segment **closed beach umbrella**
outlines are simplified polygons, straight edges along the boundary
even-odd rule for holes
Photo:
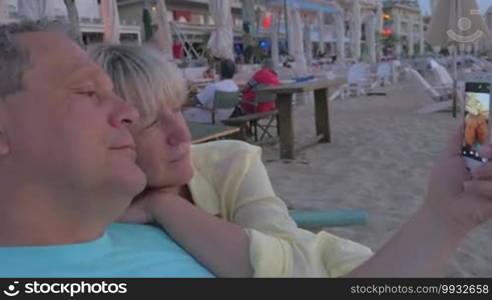
[[[345,62],[345,15],[343,11],[344,10],[337,10],[336,15],[335,13],[336,41],[336,47],[337,63],[339,63],[343,65]]]
[[[5,23],[8,18],[8,7],[9,1],[7,0],[0,0],[0,24],[3,23]]]
[[[147,42],[151,40],[153,36],[152,19],[150,12],[148,7],[144,6],[142,18],[142,24],[143,22],[145,41]]]
[[[291,7],[289,13],[290,19],[288,23],[289,27],[289,52],[291,56],[295,59],[294,64],[294,70],[297,76],[303,76],[307,74],[307,70],[306,59],[304,53],[303,32],[302,27],[302,23],[300,15],[300,8],[296,5]]]
[[[366,38],[368,50],[368,59],[370,64],[375,64],[376,62],[376,35],[375,37],[376,31],[376,18],[377,16],[371,13],[368,17],[366,24]]]
[[[322,11],[321,10],[318,14],[319,33],[319,48],[318,48],[320,53],[324,53],[325,51],[325,31],[324,16],[324,12]]]
[[[453,46],[453,48],[463,48],[468,44],[473,43],[488,36],[488,31],[479,10],[475,0],[442,0],[437,2],[429,29],[426,36],[426,40],[433,46]],[[456,51],[454,51],[454,61],[453,65],[454,71],[454,94],[456,93],[457,68],[456,63]],[[453,116],[456,117],[456,95],[454,95],[453,103]]]
[[[490,6],[487,11],[485,15],[485,20],[487,28],[490,34],[491,32],[492,34],[492,6]],[[485,47],[486,46],[489,53],[489,59],[491,59],[492,61],[492,42],[489,38],[485,43]]]
[[[209,0],[209,12],[215,23],[215,27],[208,42],[208,47],[214,57],[234,60],[233,47],[233,25],[231,13],[230,0]]]
[[[424,23],[423,18],[424,17],[420,16],[419,21],[419,49],[420,55],[424,55],[425,51],[425,47],[424,32]]]
[[[382,2],[378,2],[377,4],[376,19],[376,29],[378,33],[381,33],[383,31],[384,19],[383,5]]]
[[[354,59],[358,61],[361,57],[361,9],[359,0],[353,0],[352,12],[351,45],[351,54]]]
[[[28,20],[35,21],[42,19],[46,16],[46,0],[18,0],[18,12],[20,17]],[[5,0],[5,2],[9,2],[7,1]]]
[[[82,36],[80,30],[79,17],[78,10],[76,6],[75,0],[64,0],[64,2],[65,6],[66,6],[68,19],[73,29],[77,39],[81,44],[83,43],[82,38]]]
[[[242,0],[242,10],[243,24],[247,24],[249,31],[248,33],[252,36],[255,37],[257,33],[256,15],[255,6],[255,1],[253,0]]]
[[[305,52],[306,62],[307,66],[311,66],[313,58],[312,53],[312,47],[311,30],[311,26],[308,24],[304,24],[303,39]]]
[[[407,33],[408,31],[408,54],[411,58],[414,54],[414,24],[413,20],[409,20],[407,24],[408,28]]]
[[[270,32],[271,34],[271,51],[272,61],[274,65],[275,68],[278,68],[280,65],[279,51],[278,42],[278,28],[280,16],[276,13],[273,13],[272,15]]]
[[[399,56],[402,54],[401,34],[401,17],[399,13],[395,13],[394,15],[394,19],[393,30],[395,35],[398,39],[398,41],[396,43],[396,55]]]
[[[120,29],[120,23],[119,19],[118,6],[116,0],[101,0],[101,5],[100,9],[103,22],[104,34],[104,41],[110,43],[117,44],[119,43]]]
[[[158,29],[154,36],[154,41],[158,47],[163,53],[167,55],[172,56],[172,45],[173,41],[172,38],[172,34],[168,17],[167,12],[167,8],[164,0],[157,0],[157,19]]]
[[[431,23],[425,39],[433,46],[444,46],[452,44],[465,44],[472,43],[486,36],[488,31],[482,17],[475,0],[448,0],[444,1],[438,1],[435,11],[432,17]]]

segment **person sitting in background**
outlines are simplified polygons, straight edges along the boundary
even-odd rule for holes
[[[215,79],[215,69],[212,67],[208,67],[203,73],[203,75],[202,73],[203,78],[210,79]]]
[[[275,100],[261,103],[257,107],[247,102],[254,102],[255,96],[254,87],[255,89],[258,85],[275,86],[281,85],[277,77],[277,74],[274,69],[274,65],[272,59],[268,59],[262,62],[262,68],[256,72],[248,82],[246,87],[243,91],[243,99],[240,106],[241,110],[245,113],[257,113],[266,111],[271,110],[275,108]]]
[[[196,97],[197,107],[191,107],[184,110],[183,114],[186,120],[188,121],[200,123],[212,123],[212,117],[211,108],[212,110],[216,91],[234,92],[239,90],[237,85],[232,79],[235,73],[235,64],[232,60],[226,59],[220,62],[220,81],[215,83],[211,83],[206,86],[205,89],[198,93]],[[221,121],[230,117],[234,110],[234,108],[230,109],[220,109],[216,111],[216,115],[215,117],[216,123]]]

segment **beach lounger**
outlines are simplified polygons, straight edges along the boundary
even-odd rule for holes
[[[344,226],[363,225],[367,224],[368,220],[368,212],[361,210],[345,210],[311,211],[301,211],[293,210],[289,212],[289,213],[299,227],[308,229],[309,228],[335,227],[340,226]]]
[[[422,114],[426,114],[446,110],[452,108],[452,90],[448,88],[444,88],[434,87],[429,84],[416,70],[412,68],[408,68],[409,73],[417,82],[422,89],[430,96],[434,103],[426,106],[418,110],[417,113]]]
[[[375,82],[370,74],[368,65],[363,63],[357,63],[350,67],[348,72],[347,81],[347,85],[345,85],[345,92],[347,96],[351,96],[351,95],[355,94],[356,96],[365,95],[369,92],[374,88]]]

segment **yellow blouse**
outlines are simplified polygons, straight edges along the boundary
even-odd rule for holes
[[[216,141],[192,146],[192,161],[194,175],[189,185],[190,191],[197,206],[206,211],[245,228],[250,239],[250,259],[255,272],[255,277],[338,277],[346,274],[362,263],[373,254],[370,249],[352,241],[340,238],[324,231],[316,234],[299,228],[290,217],[285,203],[275,195],[266,170],[261,160],[261,148],[239,141]]]

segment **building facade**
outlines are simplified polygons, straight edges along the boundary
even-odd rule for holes
[[[166,0],[166,4],[168,12],[168,20],[173,20],[173,34],[175,35],[178,31],[185,36],[187,40],[193,43],[204,43],[214,28],[214,22],[209,13],[208,1],[202,0]],[[156,5],[155,1],[149,0],[118,0],[120,19],[129,23],[142,25],[143,10],[146,5],[150,8],[151,16],[154,24],[157,17],[156,12]],[[231,0],[231,11],[233,20],[234,28],[233,27],[235,37],[240,38],[242,31],[241,1],[237,0]]]
[[[424,54],[425,50],[424,31],[425,33],[425,20],[417,0],[385,0],[383,8],[385,15],[384,29],[393,34],[397,40],[395,50],[397,55],[405,55],[412,56],[418,54]]]

